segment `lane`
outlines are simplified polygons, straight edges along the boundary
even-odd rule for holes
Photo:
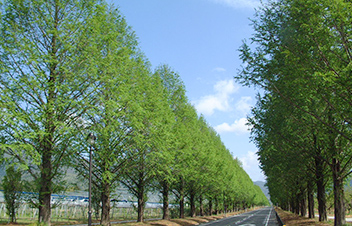
[[[216,221],[206,223],[200,225],[209,226],[233,226],[237,225],[258,226],[275,226],[279,225],[276,219],[275,211],[274,211],[272,207],[266,207],[261,209],[245,213]]]

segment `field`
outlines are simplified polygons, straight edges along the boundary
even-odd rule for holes
[[[85,203],[80,204],[74,203],[64,203],[52,209],[52,224],[54,225],[87,223],[87,218],[88,208]],[[133,205],[126,205],[122,207],[112,203],[110,216],[112,221],[131,220],[137,219],[137,213]],[[37,221],[38,213],[38,208],[33,208],[27,204],[22,204],[18,210],[16,215],[17,219],[17,225],[24,225],[34,223]],[[161,208],[146,208],[144,213],[146,219],[150,219],[161,218],[162,214]],[[8,217],[4,203],[0,203],[0,224],[7,224],[9,221]],[[92,217],[94,222],[98,222],[95,214],[93,211]]]

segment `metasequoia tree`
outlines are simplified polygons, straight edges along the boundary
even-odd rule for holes
[[[129,190],[138,200],[138,215],[137,222],[143,222],[145,204],[147,200],[147,193],[152,187],[156,175],[160,169],[158,160],[160,158],[167,158],[169,145],[172,137],[171,132],[171,127],[173,123],[173,114],[166,98],[166,91],[159,76],[153,75],[146,69],[140,77],[140,81],[137,85],[141,95],[141,99],[137,99],[140,110],[130,112],[131,128],[131,135],[132,139],[130,145],[128,154],[131,159],[120,182],[126,186]]]
[[[318,136],[323,133],[317,133],[319,125],[314,124],[315,119],[308,115],[303,115],[291,106],[285,101],[279,98],[275,95],[268,95],[258,98],[258,102],[256,107],[252,109],[253,116],[249,120],[252,125],[252,138],[258,147],[261,165],[265,173],[268,177],[277,177],[277,181],[286,180],[285,185],[293,184],[287,188],[297,189],[296,181],[300,181],[303,187],[307,188],[312,196],[313,186],[310,182],[316,180],[317,195],[321,220],[326,219],[325,190],[326,177],[324,171],[326,168],[327,164],[324,165],[324,157],[316,146],[317,146],[314,136]],[[275,203],[281,203],[283,208],[288,208],[289,204],[288,195],[283,195],[284,199],[273,201]],[[274,189],[275,186],[280,186],[279,183],[273,183],[274,179],[269,179],[269,189]],[[289,205],[294,212],[299,210],[298,206],[299,202],[294,201],[294,205]],[[309,204],[310,216],[313,217],[311,204],[312,205],[312,199]],[[272,193],[272,198],[281,197],[281,194]],[[296,194],[301,196],[302,200],[306,200],[304,194]],[[302,178],[296,176],[299,171]],[[297,199],[295,193],[292,198]]]
[[[281,0],[270,2],[257,11],[257,18],[252,22],[256,32],[252,39],[257,46],[252,49],[246,44],[241,47],[241,57],[246,64],[242,72],[235,78],[247,85],[256,85],[286,102],[303,116],[298,120],[303,122],[306,131],[311,130],[312,126],[307,123],[309,117],[314,118],[316,126],[319,123],[319,139],[320,148],[325,162],[330,168],[334,185],[335,207],[335,225],[344,224],[343,181],[350,173],[352,155],[350,143],[351,139],[351,83],[350,79],[351,71],[351,45],[348,38],[351,34],[351,2],[339,0],[333,1],[319,1]]]
[[[172,139],[169,139],[170,143],[161,151],[155,152],[159,154],[154,155],[156,161],[160,163],[157,166],[158,168],[156,172],[157,188],[161,191],[163,199],[163,219],[170,219],[169,206],[169,195],[171,188],[172,184],[177,181],[177,179],[174,174],[177,170],[175,166],[175,161],[177,153],[180,148],[181,141],[182,137],[182,131],[180,131],[181,127],[182,121],[180,121],[182,109],[187,103],[187,98],[185,92],[185,87],[178,74],[171,69],[168,65],[161,65],[156,68],[155,72],[155,76],[160,77],[162,83],[165,90],[165,97],[171,110],[173,114],[172,124],[170,127],[170,135],[172,135]]]
[[[1,125],[1,134],[2,138],[1,149],[6,152],[8,158],[13,159],[24,166],[37,183],[38,203],[39,212],[38,221],[50,224],[51,214],[50,196],[55,189],[53,182],[61,173],[68,157],[73,154],[69,147],[76,132],[73,125],[81,115],[85,113],[93,100],[90,94],[93,90],[91,81],[96,75],[91,64],[90,53],[84,50],[91,45],[91,30],[89,22],[94,13],[95,7],[101,3],[95,0],[81,1],[59,0],[52,1],[34,0],[25,0],[13,1],[9,0],[3,2],[0,26],[2,37],[0,41],[0,68],[1,72],[0,85],[0,106],[2,110]]]
[[[179,203],[179,217],[184,219],[185,208],[186,186],[187,177],[192,167],[190,163],[193,156],[189,153],[193,142],[192,135],[194,134],[193,129],[195,126],[197,118],[197,114],[195,108],[191,104],[187,103],[179,106],[177,114],[177,141],[178,139],[177,147],[175,147],[175,151],[174,166],[173,173],[175,177],[175,181],[172,185],[172,191],[176,197]]]
[[[123,170],[129,161],[127,153],[131,144],[131,135],[133,126],[130,112],[138,112],[142,93],[143,85],[139,83],[142,79],[141,74],[145,73],[145,63],[143,55],[138,52],[136,39],[133,33],[126,23],[124,19],[115,8],[110,8],[102,4],[96,9],[96,13],[91,22],[92,36],[91,38],[93,43],[88,48],[91,53],[91,57],[95,60],[95,74],[98,76],[92,81],[93,85],[93,90],[90,94],[91,98],[95,99],[94,104],[81,117],[77,127],[81,128],[81,132],[77,136],[77,141],[74,147],[78,155],[75,167],[79,174],[87,178],[88,176],[88,160],[85,154],[89,148],[93,148],[93,170],[92,181],[95,187],[99,189],[102,206],[101,213],[101,225],[110,225],[110,204],[111,194],[124,171]],[[90,147],[87,146],[88,142],[86,140],[88,133],[93,133],[97,138],[94,144]]]
[[[57,190],[67,167],[73,164],[80,175],[87,178],[89,162],[87,152],[91,147],[93,158],[93,186],[99,189],[102,204],[101,225],[109,225],[110,202],[111,194],[117,182],[123,183],[138,200],[138,221],[143,221],[143,214],[148,190],[158,183],[163,192],[164,202],[164,218],[168,218],[168,194],[171,189],[176,195],[180,204],[180,217],[184,217],[184,205],[187,198],[192,208],[191,214],[195,215],[198,201],[200,214],[204,214],[204,203],[215,201],[217,209],[222,204],[223,210],[240,199],[243,207],[255,204],[256,190],[248,177],[221,141],[218,135],[196,111],[186,98],[184,87],[177,74],[165,65],[159,66],[153,74],[148,61],[140,51],[134,34],[116,9],[99,0],[78,1],[68,0],[54,0],[50,1],[38,0],[7,0],[2,4],[0,27],[2,38],[0,42],[0,92],[0,115],[0,149],[2,158],[10,162],[14,162],[27,171],[32,176],[36,186],[34,193],[39,195],[35,203],[39,210],[38,221],[50,225],[51,215],[51,194]],[[88,145],[87,140],[88,133],[93,133],[97,138],[94,144]],[[227,184],[232,184],[234,188],[229,188]],[[246,194],[245,190],[251,190],[250,194]],[[247,185],[242,187],[237,184]]]

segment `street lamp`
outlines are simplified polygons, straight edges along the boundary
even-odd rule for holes
[[[91,226],[92,224],[92,217],[91,198],[91,193],[92,175],[92,149],[95,142],[96,138],[93,133],[89,133],[88,136],[88,140],[87,138],[89,145],[90,143],[89,154],[89,196],[88,213],[88,226]]]

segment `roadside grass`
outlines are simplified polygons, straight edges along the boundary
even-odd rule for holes
[[[285,211],[280,208],[275,208],[276,211],[280,217],[285,226],[298,225],[312,225],[327,226],[334,225],[334,224],[333,220],[329,220],[326,222],[319,222],[319,220],[320,219],[316,218],[311,219],[307,217],[302,217],[296,214],[290,213],[292,212]],[[350,224],[345,224],[348,225],[352,225],[352,224],[348,223]]]
[[[226,213],[226,216],[223,214],[214,215],[210,216],[204,216],[192,217],[194,218],[189,217],[182,219],[161,220],[153,221],[142,222],[136,223],[138,222],[131,223],[117,224],[113,224],[111,225],[118,226],[116,225],[131,226],[140,226],[144,225],[149,226],[183,226],[198,225],[202,223],[206,223],[211,221],[218,220],[223,218],[232,216],[257,209],[259,208],[251,208],[253,209],[248,209],[245,211],[238,211],[234,212]]]
[[[113,223],[117,221],[112,220],[111,225],[118,226],[139,226],[143,225],[150,226],[180,226],[197,225],[208,222],[221,219],[225,217],[229,217],[246,212],[255,210],[261,207],[253,208],[250,209],[228,213],[209,216],[199,216],[191,218],[192,217],[187,217],[183,219],[160,220],[140,222],[124,223]],[[87,220],[72,220],[74,219],[66,220],[55,220],[51,222],[52,226],[68,225],[81,224],[87,224]],[[14,224],[8,224],[8,221],[1,219],[0,221],[0,225],[17,226],[32,226],[36,225],[36,221],[30,220],[24,220],[20,219]],[[99,223],[99,221],[93,220],[93,223]]]
[[[142,222],[136,223],[138,222],[128,223],[122,223],[114,224],[113,219],[111,225],[120,226],[139,226],[143,225],[156,226],[178,226],[197,225],[211,221],[212,221],[224,218],[225,216],[224,214],[219,214],[219,215],[196,217],[193,218],[189,217],[182,219],[160,220]],[[36,222],[27,220],[18,220],[17,223],[9,223],[8,225],[8,221],[2,219],[1,221],[0,219],[0,225],[15,226],[25,226],[36,225]],[[56,221],[50,222],[52,226],[68,225],[83,224],[87,224],[87,221],[73,220],[64,220],[62,221]],[[232,216],[238,214],[245,212],[243,211],[240,211],[236,212],[226,213],[226,217]],[[93,223],[99,223],[99,221],[93,220]]]

